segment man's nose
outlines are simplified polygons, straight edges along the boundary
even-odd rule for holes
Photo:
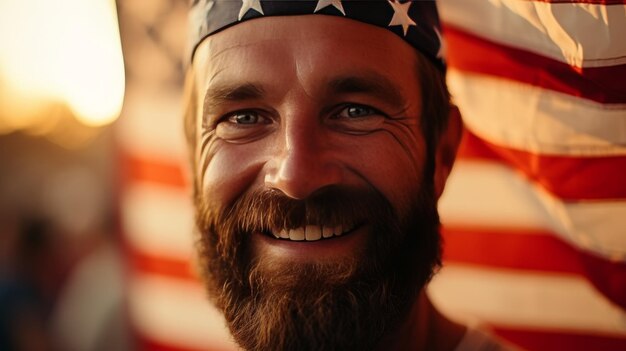
[[[300,123],[294,122],[284,127],[282,139],[276,149],[274,159],[271,167],[265,175],[265,183],[267,187],[279,190],[289,197],[296,199],[304,199],[322,188],[340,183],[342,179],[341,168],[336,156],[338,151],[327,140],[328,135],[324,134],[323,127],[316,123]]]

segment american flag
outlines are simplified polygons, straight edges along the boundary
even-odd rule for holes
[[[458,162],[440,206],[444,224],[446,266],[431,287],[431,296],[448,315],[476,319],[491,326],[497,334],[530,350],[626,350],[626,142],[626,2],[609,0],[551,1],[503,0],[443,0],[438,2],[447,41],[448,78],[451,92],[464,117],[466,131]]]
[[[444,267],[428,288],[431,299],[445,314],[468,323],[477,323],[492,329],[496,334],[529,350],[625,350],[626,342],[626,0],[440,0],[439,5],[444,25],[449,82],[455,101],[464,116],[466,130],[460,154],[440,204],[445,242]],[[127,313],[144,350],[235,350],[219,314],[209,304],[195,274],[193,226],[186,147],[183,141],[179,86],[170,85],[165,88],[149,90],[130,86],[124,116],[119,126],[122,224],[128,268]]]

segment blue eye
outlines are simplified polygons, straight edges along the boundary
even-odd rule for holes
[[[248,111],[241,111],[243,112],[238,112],[231,115],[228,119],[231,123],[245,125],[258,124],[261,118],[256,112]]]
[[[244,143],[253,141],[263,137],[274,130],[273,120],[270,114],[262,110],[252,110],[241,110],[229,112],[221,117],[215,128],[215,132],[217,137],[224,140],[235,143]]]
[[[349,105],[340,110],[336,117],[342,119],[354,119],[363,117],[367,117],[375,115],[381,115],[378,111],[373,108],[363,105],[359,105],[353,104],[355,105]]]
[[[346,103],[336,107],[333,114],[329,116],[328,121],[329,125],[339,131],[350,134],[360,134],[373,132],[380,129],[385,123],[387,119],[387,115],[380,111],[370,106],[354,103]]]

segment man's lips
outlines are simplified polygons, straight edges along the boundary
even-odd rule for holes
[[[290,241],[317,241],[337,237],[348,234],[355,230],[360,225],[350,225],[352,226],[344,225],[330,226],[316,225],[308,225],[300,227],[289,229],[272,230],[267,233],[275,238]]]

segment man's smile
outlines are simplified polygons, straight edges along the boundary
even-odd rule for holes
[[[355,252],[361,252],[367,242],[370,226],[362,224],[344,227],[340,226],[330,226],[308,225],[291,229],[282,229],[276,232],[272,231],[255,231],[252,236],[252,240],[256,255],[270,257],[278,259],[313,261],[319,262],[320,259],[339,259],[347,257],[355,257]]]
[[[325,239],[329,239],[351,233],[355,229],[359,226],[355,225],[334,225],[336,226],[328,225],[306,225],[307,226],[296,227],[298,228],[273,230],[268,233],[277,239],[280,239],[292,241],[317,241]]]

